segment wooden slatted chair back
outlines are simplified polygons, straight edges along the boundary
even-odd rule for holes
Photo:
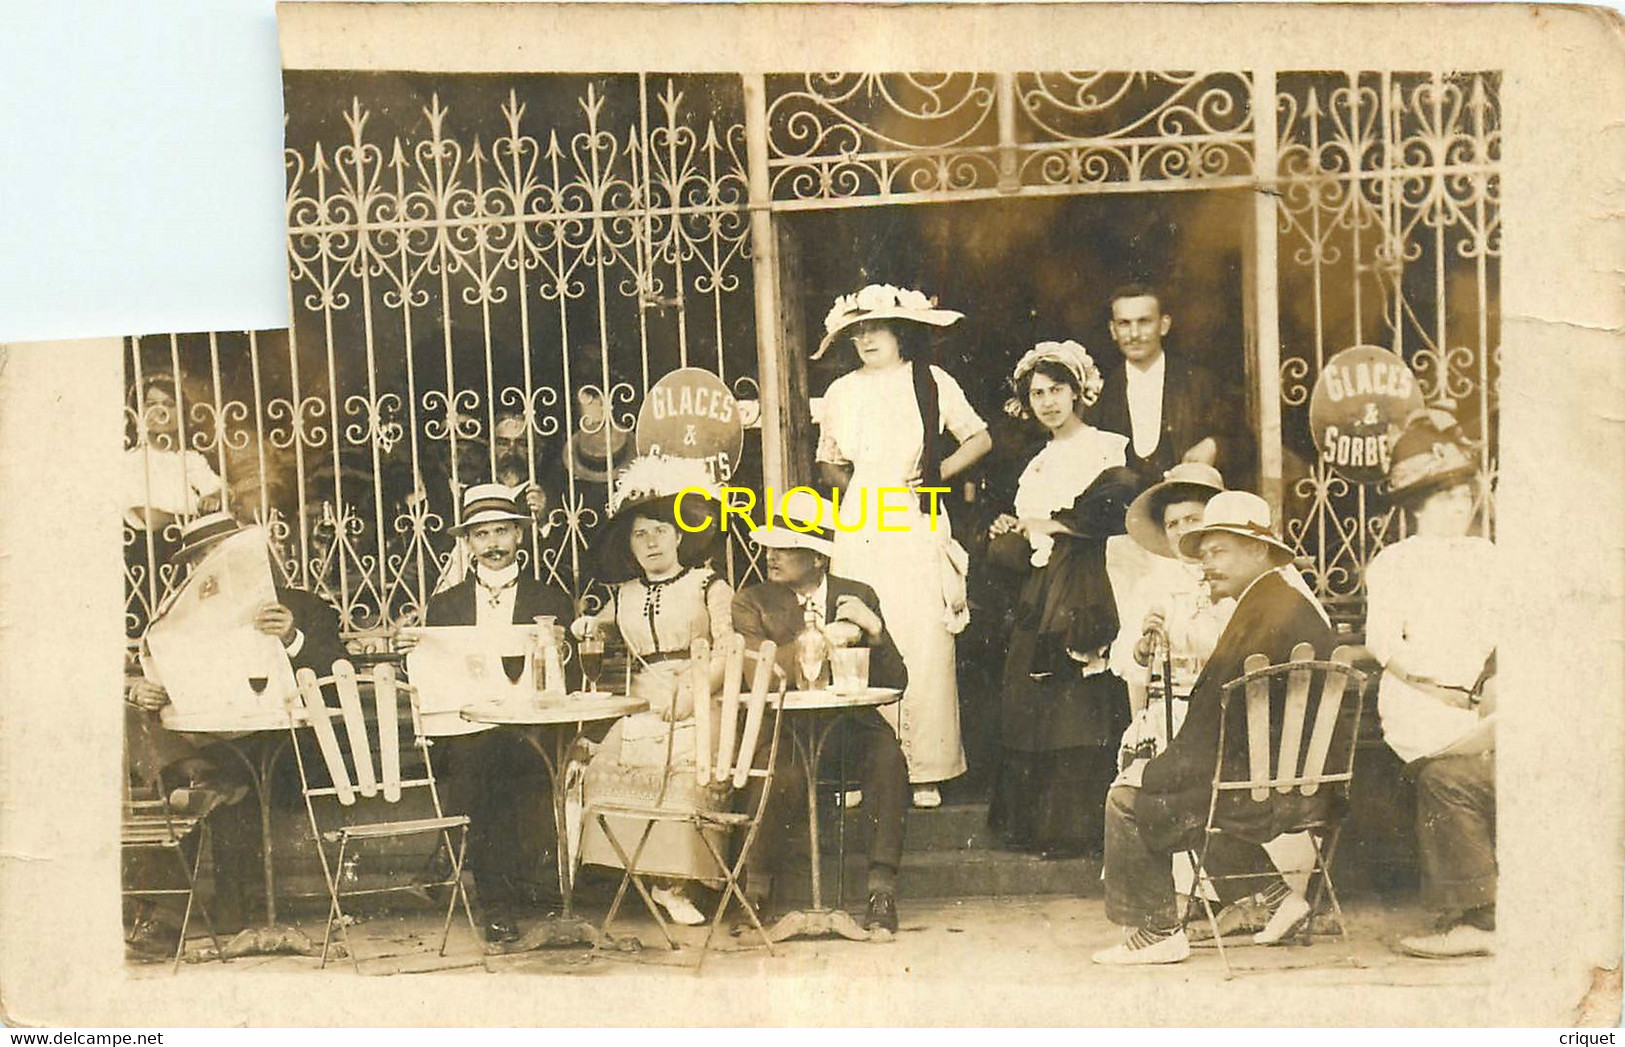
[[[751,777],[762,777],[766,768],[758,765],[758,752],[775,679],[781,698],[786,683],[775,664],[776,644],[767,640],[757,651],[749,651],[742,635],[728,634],[718,642],[723,651],[724,671],[722,693],[715,714],[718,720],[712,732],[710,690],[710,646],[704,639],[696,640],[690,651],[693,656],[688,683],[694,702],[696,725],[696,770],[699,782],[743,788]],[[710,745],[713,732],[717,736],[714,751]],[[747,672],[750,686],[746,691]],[[770,751],[776,748],[776,737]]]
[[[306,777],[305,796],[334,795],[343,806],[380,796],[390,804],[400,800],[406,788],[434,786],[413,687],[399,680],[395,667],[387,663],[375,666],[370,673],[358,673],[351,662],[342,659],[334,662],[332,675],[320,678],[308,667],[296,672],[298,715],[294,720],[296,731],[301,719],[311,730],[332,784],[326,787],[311,787]],[[420,749],[422,778],[403,778],[401,738],[404,727],[410,727],[413,744]],[[340,702],[337,710],[330,707],[323,697],[323,686],[330,686]],[[371,686],[370,708],[363,694],[363,684]],[[342,734],[333,726],[335,718],[342,724]],[[302,777],[305,769],[302,755],[299,759]]]
[[[1250,655],[1244,663],[1242,676],[1224,685],[1220,698],[1225,710],[1238,692],[1244,695],[1248,766],[1246,781],[1224,780],[1222,759],[1217,772],[1220,788],[1247,788],[1254,800],[1263,801],[1271,791],[1313,796],[1323,785],[1348,781],[1352,777],[1353,737],[1349,738],[1344,761],[1328,772],[1327,765],[1346,696],[1353,692],[1357,699],[1366,675],[1353,667],[1354,649],[1339,646],[1326,661],[1316,660],[1313,645],[1302,643],[1293,648],[1289,662],[1272,665],[1264,654]],[[1274,707],[1272,697],[1278,686],[1284,688],[1284,699],[1280,705],[1279,732],[1273,731]],[[1313,722],[1307,721],[1312,697],[1316,697]],[[1305,744],[1305,722],[1309,725]]]

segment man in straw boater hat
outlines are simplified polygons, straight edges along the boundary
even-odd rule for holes
[[[1140,774],[1121,777],[1108,794],[1106,817],[1105,900],[1107,917],[1126,930],[1124,942],[1094,954],[1095,963],[1115,965],[1178,963],[1189,956],[1190,946],[1177,909],[1170,861],[1173,853],[1199,846],[1208,811],[1220,730],[1222,685],[1242,675],[1244,660],[1258,652],[1273,663],[1287,662],[1295,645],[1308,642],[1323,659],[1334,645],[1328,618],[1291,564],[1293,551],[1272,532],[1269,507],[1260,497],[1240,490],[1214,494],[1204,507],[1201,525],[1180,538],[1179,551],[1200,561],[1213,600],[1236,599],[1236,607],[1205,667],[1193,684],[1185,723],[1163,753],[1139,765]],[[1301,805],[1327,803],[1329,798],[1271,794],[1263,802],[1234,791],[1221,799],[1216,819],[1225,831],[1212,839],[1206,862],[1212,875],[1248,877],[1214,881],[1221,902],[1231,904],[1256,888],[1241,884],[1268,883],[1262,892],[1274,914],[1254,940],[1269,945],[1284,939],[1310,917],[1308,901],[1286,885],[1261,844],[1276,837],[1275,827],[1302,815]],[[1224,767],[1243,770],[1248,764],[1245,706],[1235,702],[1225,726]]]
[[[751,540],[764,548],[767,581],[744,588],[735,595],[732,609],[733,627],[753,650],[769,639],[776,643],[779,666],[793,679],[797,637],[808,623],[816,624],[832,647],[864,647],[870,649],[870,686],[906,688],[909,673],[880,615],[880,600],[868,585],[828,573],[834,549],[834,506],[803,488],[789,492],[781,504],[782,518],[750,533]],[[859,752],[859,779],[864,796],[862,810],[869,823],[868,902],[862,925],[865,930],[895,933],[898,925],[895,898],[908,796],[907,766],[896,733],[873,707],[846,717],[850,737]],[[786,755],[775,770],[772,798],[749,869],[747,890],[759,911],[769,900],[772,875],[784,849],[779,845],[803,808],[805,785],[798,763]]]
[[[521,935],[511,912],[522,877],[519,846],[520,797],[517,783],[531,754],[517,737],[502,731],[482,730],[435,738],[434,753],[442,802],[448,814],[467,814],[471,820],[468,862],[485,920],[484,933],[489,943],[500,944],[517,941]],[[523,571],[517,557],[532,519],[521,489],[490,482],[470,486],[462,493],[460,522],[450,530],[464,543],[472,567],[461,581],[431,597],[424,614],[426,626],[530,625],[537,616],[550,615],[562,623],[570,620],[575,608],[567,594]],[[442,842],[420,879],[428,884],[446,881],[453,861]],[[412,640],[403,635],[401,647],[410,648]]]
[[[248,783],[236,774],[237,759],[217,747],[221,737],[171,731],[161,724],[158,713],[171,701],[160,680],[145,675],[131,682],[126,698],[126,737],[133,772],[167,790],[170,804],[178,813],[202,816],[223,807],[211,820],[215,876],[210,912],[216,929],[226,933],[242,927],[262,882],[257,875],[261,842],[257,820],[240,802],[248,793]],[[282,585],[274,565],[271,570],[276,599],[257,608],[252,624],[257,631],[279,639],[293,669],[308,668],[323,674],[330,673],[333,662],[346,656],[336,611],[317,595]],[[217,511],[186,522],[170,561],[179,572],[190,572],[221,542],[246,530],[229,512]],[[173,955],[175,936],[161,927],[148,907],[140,907],[127,940],[135,951]]]
[[[1383,549],[1367,566],[1367,646],[1383,667],[1377,709],[1386,743],[1406,763],[1405,774],[1417,784],[1416,822],[1424,901],[1437,920],[1434,933],[1400,939],[1400,951],[1429,959],[1493,954],[1497,884],[1494,720],[1488,718],[1495,705],[1495,657],[1505,598],[1496,548],[1487,538],[1470,534],[1475,515],[1476,453],[1451,416],[1439,410],[1414,414],[1394,445],[1387,482],[1395,503],[1412,518],[1412,535]]]

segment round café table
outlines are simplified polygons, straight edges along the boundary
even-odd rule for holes
[[[279,926],[275,885],[271,776],[278,761],[287,751],[291,737],[288,712],[235,715],[228,710],[189,716],[181,714],[172,706],[167,706],[159,713],[160,724],[172,732],[209,737],[209,745],[218,745],[231,752],[244,767],[259,806],[266,919],[265,925],[247,927],[232,938],[221,950],[228,957],[252,955],[262,951],[297,951],[308,954],[315,950],[307,935],[294,926]],[[304,722],[302,712],[296,714],[296,725]]]
[[[460,710],[467,721],[515,729],[536,752],[545,766],[552,795],[556,833],[556,851],[562,912],[526,933],[514,951],[524,951],[544,946],[597,943],[597,929],[589,922],[576,917],[573,910],[573,888],[565,794],[561,777],[569,751],[590,723],[614,720],[647,710],[647,701],[600,692],[591,694],[577,693],[549,702],[521,702],[473,705]]]
[[[767,933],[774,942],[794,937],[817,937],[836,935],[852,940],[868,940],[872,937],[844,910],[827,908],[823,902],[817,797],[817,772],[825,745],[834,726],[847,714],[879,707],[899,700],[902,691],[896,688],[869,688],[859,692],[840,694],[826,690],[787,691],[782,709],[790,718],[787,726],[793,740],[795,755],[802,766],[806,783],[812,901],[811,908],[788,913],[779,919]]]

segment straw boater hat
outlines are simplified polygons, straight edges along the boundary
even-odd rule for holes
[[[1250,492],[1231,490],[1213,495],[1206,503],[1201,526],[1185,534],[1180,540],[1180,551],[1192,559],[1197,557],[1201,539],[1208,534],[1227,533],[1249,538],[1264,544],[1280,554],[1289,562],[1295,555],[1294,551],[1276,536],[1271,526],[1269,505],[1264,499]]]
[[[755,529],[749,532],[749,538],[758,545],[768,548],[803,548],[832,557],[835,551],[834,541],[836,512],[833,504],[806,489],[793,489],[785,495],[781,505],[781,510],[772,527]]]
[[[1168,506],[1180,502],[1199,502],[1204,504],[1224,490],[1222,475],[1213,466],[1197,462],[1179,463],[1164,473],[1164,479],[1139,494],[1129,506],[1126,516],[1126,530],[1136,543],[1153,554],[1170,559],[1177,558],[1177,553],[1168,542],[1163,516]]]
[[[717,499],[719,492],[703,460],[648,454],[634,459],[616,477],[609,506],[611,516],[600,530],[593,547],[602,580],[613,583],[637,577],[640,569],[630,547],[631,524],[635,516],[661,520],[679,527],[679,562],[688,567],[701,565],[712,555],[723,535]],[[682,518],[693,531],[678,525],[679,496],[688,491],[679,504]]]
[[[183,525],[179,544],[171,556],[171,562],[179,564],[194,561],[221,541],[244,530],[244,526],[227,511],[215,511],[195,518]]]
[[[902,320],[935,327],[948,327],[963,318],[963,313],[936,308],[934,301],[919,291],[882,284],[870,284],[853,293],[838,298],[824,319],[825,334],[811,360],[818,360],[845,330],[853,326],[871,320]]]
[[[1396,501],[1414,506],[1433,493],[1476,476],[1478,466],[1475,449],[1462,432],[1454,417],[1445,411],[1432,409],[1413,412],[1394,445],[1387,479],[1389,491]]]
[[[1008,382],[1015,395],[1004,404],[1006,413],[1019,418],[1031,418],[1031,411],[1021,396],[1021,383],[1039,363],[1048,362],[1060,364],[1072,375],[1079,389],[1081,407],[1093,406],[1104,386],[1103,377],[1086,348],[1075,340],[1039,342],[1020,358]]]
[[[511,521],[529,523],[532,519],[523,501],[524,485],[513,487],[496,483],[470,485],[463,493],[460,521],[449,529],[452,534],[461,536],[474,526],[492,522]]]

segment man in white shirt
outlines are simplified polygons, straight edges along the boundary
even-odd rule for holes
[[[1166,472],[1179,462],[1198,462],[1218,468],[1232,485],[1250,481],[1251,445],[1246,432],[1242,397],[1227,394],[1209,372],[1187,360],[1169,358],[1163,343],[1173,324],[1173,316],[1164,310],[1160,292],[1147,284],[1129,284],[1115,290],[1111,299],[1111,334],[1123,357],[1123,365],[1107,374],[1102,392],[1089,420],[1102,429],[1130,437],[1126,464],[1140,476],[1143,488],[1159,481]]]
[[[511,911],[522,879],[518,839],[522,803],[534,803],[537,797],[517,797],[515,783],[531,757],[527,748],[509,733],[494,730],[435,739],[435,762],[445,811],[471,817],[468,863],[485,917],[485,937],[493,944],[510,944],[521,937]],[[451,529],[465,542],[472,566],[462,581],[430,598],[424,623],[429,626],[470,626],[526,624],[544,614],[569,623],[576,612],[569,595],[524,571],[516,558],[532,518],[519,490],[499,484],[475,484],[464,491],[460,524]],[[450,872],[450,856],[441,849],[425,874],[427,882],[443,881]]]

